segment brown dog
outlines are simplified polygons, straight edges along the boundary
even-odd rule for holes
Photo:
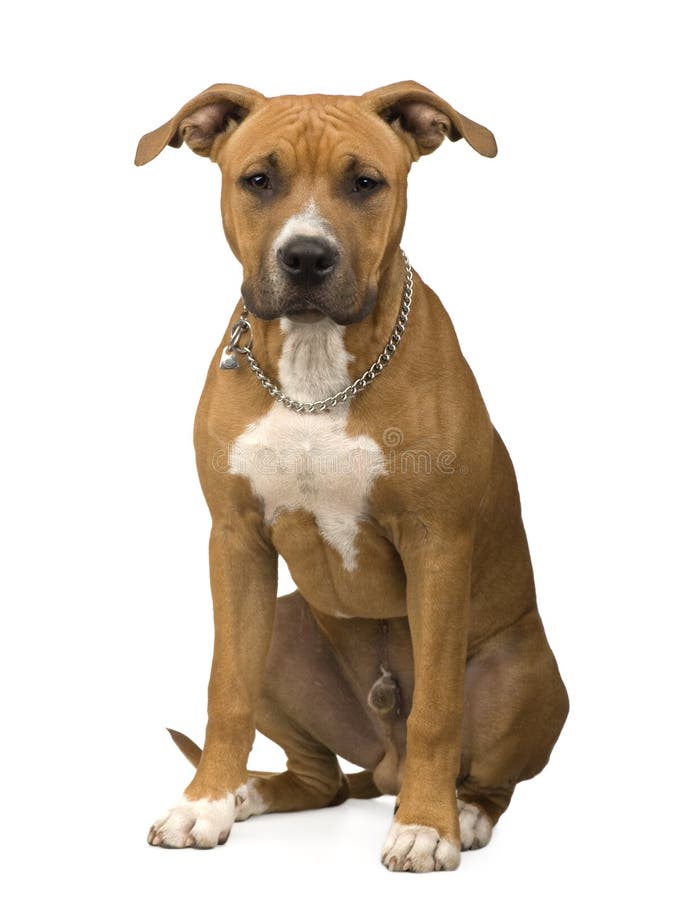
[[[399,249],[405,215],[407,175],[412,161],[461,136],[485,157],[496,155],[494,135],[415,82],[404,82],[354,97],[310,95],[272,98],[235,85],[215,85],[186,104],[169,122],[141,139],[135,163],[141,165],[182,142],[218,163],[223,175],[221,203],[225,235],[244,272],[242,299],[211,366],[196,417],[195,444],[199,475],[212,518],[210,561],[215,637],[204,751],[174,735],[198,770],[183,796],[150,830],[153,845],[212,847],[225,841],[234,821],[257,813],[325,807],[352,797],[398,794],[396,814],[381,857],[390,870],[456,869],[461,850],[486,845],[517,784],[543,769],[567,715],[568,699],[537,611],[532,571],[512,463],[492,424],[443,305],[411,269]],[[255,727],[285,749],[288,769],[280,774],[246,772]],[[299,591],[276,598],[277,554],[285,558]],[[346,777],[339,768],[336,753],[363,767],[364,772]]]

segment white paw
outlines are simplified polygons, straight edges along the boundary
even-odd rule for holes
[[[453,870],[458,867],[460,859],[460,851],[449,841],[441,838],[435,828],[414,824],[403,824],[394,822],[389,832],[383,848],[381,858],[384,865],[391,871],[431,872],[437,870]]]
[[[154,823],[149,832],[148,841],[151,845],[172,848],[193,847],[207,849],[226,842],[235,818],[235,796],[229,793],[225,798],[217,800],[200,799],[193,801],[184,799],[170,809]]]
[[[482,848],[490,842],[493,826],[490,817],[477,805],[458,800],[458,805],[460,828],[461,850],[471,850]]]
[[[235,821],[242,821],[254,815],[259,815],[267,811],[268,806],[265,802],[255,786],[256,782],[256,778],[249,778],[247,782],[240,786],[235,792],[236,810]]]

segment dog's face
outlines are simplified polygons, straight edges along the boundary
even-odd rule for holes
[[[192,100],[170,122],[140,140],[136,162],[141,165],[154,157],[165,145],[179,146],[184,139],[194,151],[217,162],[222,172],[222,216],[227,241],[243,267],[242,297],[248,308],[260,318],[271,319],[284,315],[309,320],[326,315],[342,325],[361,320],[374,306],[383,269],[398,249],[405,217],[407,173],[413,160],[439,146],[446,135],[453,140],[463,137],[483,155],[495,155],[495,143],[491,132],[460,115],[440,98],[411,81],[374,91],[361,97],[289,96],[267,99],[253,91],[229,85],[217,85]]]
[[[228,242],[243,266],[242,296],[250,311],[268,320],[282,315],[327,315],[343,325],[361,319],[375,304],[381,267],[388,248],[398,246],[404,219],[406,178],[411,160],[406,146],[381,119],[361,108],[353,98],[311,97],[291,97],[272,100],[246,120],[230,140],[224,140],[214,155],[222,171],[222,215]]]

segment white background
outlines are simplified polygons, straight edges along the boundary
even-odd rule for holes
[[[677,721],[677,255],[677,47],[670,2],[433,2],[63,3],[6,4],[0,29],[2,80],[2,470],[3,552],[2,875],[12,897],[327,896],[538,897],[676,895]],[[445,301],[490,410],[517,467],[544,621],[572,698],[572,714],[545,773],[519,788],[488,849],[464,856],[459,872],[421,877],[389,874],[377,860],[391,814],[391,801],[352,802],[339,809],[266,817],[236,827],[227,845],[209,853],[160,851],[145,845],[148,824],[181,793],[191,771],[162,730],[168,724],[201,739],[212,635],[207,566],[208,517],[194,471],[191,422],[207,365],[238,295],[239,271],[220,232],[218,169],[186,149],[168,150],[144,170],[131,166],[137,139],[217,80],[245,84],[266,93],[356,93],[408,77],[416,79],[495,132],[500,155],[483,160],[461,141],[421,160],[412,171],[405,247],[414,265]],[[255,767],[281,766],[279,751],[257,741]]]

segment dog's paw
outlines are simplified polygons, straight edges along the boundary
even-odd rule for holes
[[[475,850],[485,846],[490,842],[493,826],[490,817],[477,805],[458,800],[458,805],[460,828],[461,850]]]
[[[257,778],[251,777],[242,785],[236,790],[235,795],[236,808],[235,817],[235,821],[242,821],[252,816],[261,814],[267,811],[268,805],[263,798],[257,788]]]
[[[382,851],[381,861],[391,871],[399,871],[428,872],[442,870],[453,870],[458,867],[460,859],[460,851],[453,843],[440,837],[439,833],[432,827],[413,824],[403,824],[394,822],[389,832]]]
[[[201,799],[192,801],[184,799],[170,809],[153,824],[148,835],[148,841],[151,845],[172,848],[193,847],[207,849],[226,842],[235,818],[235,794],[228,794],[225,798],[217,800]]]

